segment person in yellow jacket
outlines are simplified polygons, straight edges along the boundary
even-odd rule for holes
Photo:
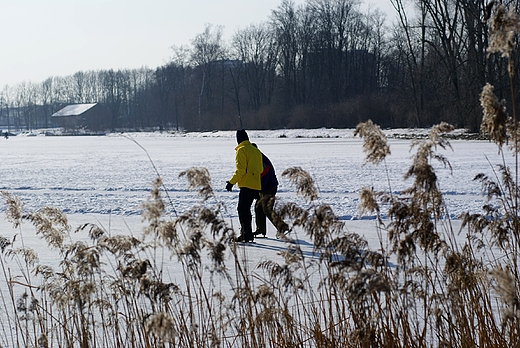
[[[239,242],[251,242],[255,239],[252,230],[252,220],[251,207],[254,200],[259,198],[259,194],[261,190],[261,174],[263,170],[262,155],[260,151],[252,145],[245,130],[243,129],[237,131],[236,135],[237,143],[235,160],[236,164],[236,168],[232,176],[227,182],[226,187],[227,191],[231,191],[233,186],[237,184],[240,190],[237,209],[241,226],[241,233],[237,240]]]

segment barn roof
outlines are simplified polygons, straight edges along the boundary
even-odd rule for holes
[[[53,117],[77,116],[82,114],[96,105],[98,103],[92,103],[88,104],[75,104],[69,105],[56,112],[51,116]]]

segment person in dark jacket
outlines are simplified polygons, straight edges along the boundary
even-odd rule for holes
[[[262,163],[262,156],[259,150],[250,143],[249,138],[245,130],[243,129],[237,131],[236,135],[238,146],[235,148],[236,152],[235,160],[236,164],[236,168],[231,178],[226,183],[226,191],[232,191],[233,185],[237,184],[240,190],[237,210],[238,210],[239,219],[241,226],[241,233],[236,242],[253,242],[254,238],[252,230],[252,220],[251,207],[255,199],[258,200],[261,187],[261,174],[263,170]]]
[[[255,216],[257,229],[254,233],[255,236],[266,236],[267,231],[266,220],[266,216],[277,229],[277,238],[279,238],[289,230],[288,226],[274,209],[275,198],[276,192],[277,194],[278,182],[274,167],[268,157],[262,153],[262,162],[263,170],[261,174],[261,189],[258,200],[255,205]],[[253,142],[253,146],[258,147]]]

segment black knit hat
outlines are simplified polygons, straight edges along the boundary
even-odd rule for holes
[[[249,138],[245,130],[246,129],[240,129],[242,130],[237,130],[236,136],[237,140],[238,145],[239,144],[244,141],[247,140],[249,140]]]

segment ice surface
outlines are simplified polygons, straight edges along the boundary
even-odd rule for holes
[[[225,204],[225,218],[238,232],[236,208],[238,192],[235,187],[232,193],[225,190],[225,183],[233,173],[236,141],[234,131],[183,134],[157,133],[113,134],[98,137],[38,136],[17,136],[0,140],[0,155],[2,159],[0,189],[18,196],[29,210],[37,210],[44,206],[58,207],[66,212],[73,230],[85,223],[96,224],[112,235],[123,234],[141,237],[145,224],[140,216],[141,205],[148,197],[152,182],[157,176],[156,170],[162,178],[173,204],[167,203],[167,211],[181,213],[201,202],[196,193],[188,190],[185,178],[179,178],[179,173],[191,167],[206,167],[210,173],[216,198]],[[303,204],[288,181],[280,174],[287,168],[298,166],[308,171],[316,181],[320,195],[319,201],[330,205],[336,214],[343,220],[347,231],[362,234],[373,251],[381,248],[380,232],[373,216],[358,216],[359,190],[364,186],[384,191],[397,193],[411,186],[413,181],[403,179],[415,150],[410,148],[412,140],[405,140],[410,132],[406,130],[386,131],[397,135],[389,140],[391,155],[379,167],[364,163],[363,140],[353,136],[353,130],[307,130],[249,131],[250,138],[271,160],[275,166],[280,184],[278,197],[281,202],[296,201]],[[442,192],[447,203],[450,217],[456,219],[461,212],[480,212],[485,200],[480,194],[481,186],[472,179],[480,172],[494,176],[495,165],[515,161],[511,155],[500,156],[495,145],[485,141],[451,140],[452,150],[439,151],[451,164],[451,169],[433,161]],[[21,244],[36,251],[41,263],[59,269],[58,251],[49,249],[28,222],[18,229],[12,229],[7,221],[0,219],[0,236],[13,240],[16,234],[16,248]],[[261,260],[283,261],[279,252],[287,249],[286,242],[275,238],[274,227],[268,224],[267,238],[240,248],[238,256],[253,272],[260,272],[255,268]],[[167,274],[167,279],[176,284],[182,283],[183,269],[166,254],[162,254],[163,259],[155,260]],[[296,228],[290,235],[299,245],[305,258],[319,257],[308,236]],[[87,233],[72,233],[72,239],[88,240]],[[6,206],[0,203],[0,218],[4,217]],[[453,228],[458,231],[461,221],[453,220]],[[0,289],[7,297],[5,281]],[[17,295],[26,288],[16,287]],[[423,130],[414,133],[427,133]]]
[[[28,209],[36,210],[44,206],[57,207],[69,214],[95,214],[140,215],[142,204],[149,194],[151,183],[156,177],[155,166],[173,202],[167,209],[181,213],[200,201],[196,193],[188,190],[185,178],[179,178],[179,173],[191,167],[206,167],[209,171],[217,198],[227,204],[230,217],[236,217],[237,189],[230,193],[225,191],[225,182],[234,171],[234,149],[236,145],[234,132],[210,132],[181,134],[157,133],[112,134],[108,136],[76,137],[64,136],[18,136],[3,140],[1,144],[0,188],[18,196]],[[365,164],[361,138],[353,137],[353,130],[306,130],[249,131],[250,138],[273,162],[280,182],[279,197],[282,202],[296,199],[293,188],[281,174],[287,168],[297,166],[303,168],[313,176],[320,191],[320,201],[331,205],[337,215],[346,220],[360,218],[358,211],[358,197],[361,186],[372,187],[376,190],[399,192],[412,184],[411,180],[404,181],[403,176],[411,164],[411,140],[389,139],[391,154],[382,165]],[[480,184],[473,181],[475,175],[482,172],[492,175],[495,164],[504,163],[495,145],[486,141],[451,140],[452,150],[441,150],[452,165],[452,170],[434,162],[441,189],[448,204],[450,216],[455,219],[463,211],[478,212],[484,202],[480,192]],[[506,160],[513,160],[510,155],[505,155]],[[393,130],[396,135],[405,132]],[[5,211],[5,206],[1,205],[0,212]]]

